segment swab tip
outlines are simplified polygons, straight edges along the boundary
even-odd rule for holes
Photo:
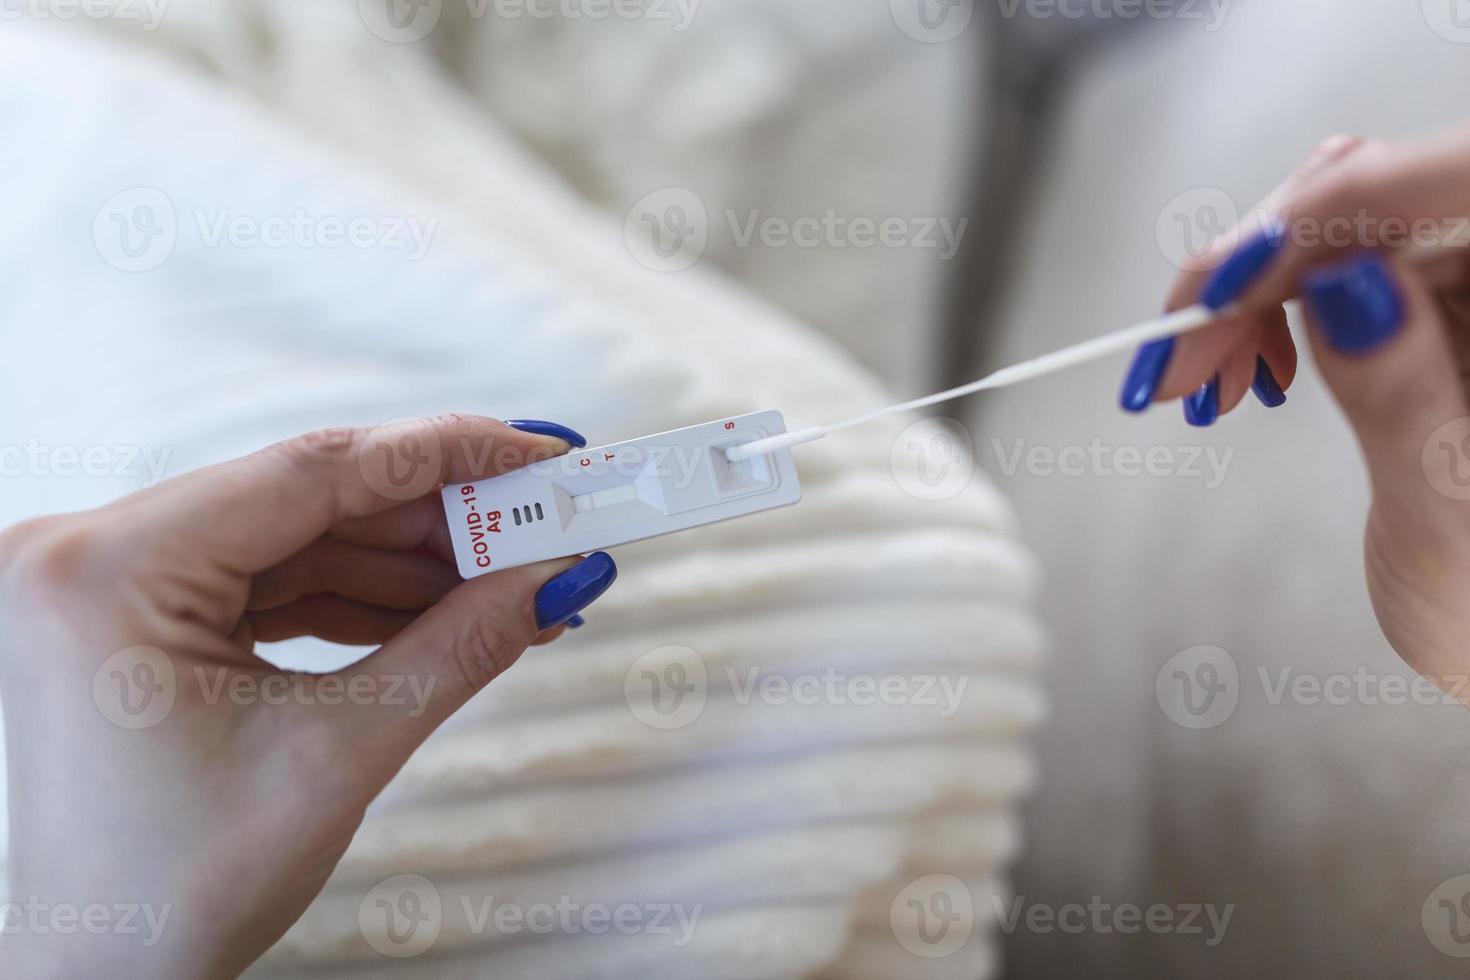
[[[820,426],[777,435],[730,447],[725,450],[726,459],[731,462],[739,462],[761,455],[765,455],[797,445],[815,441],[825,436],[825,431]]]

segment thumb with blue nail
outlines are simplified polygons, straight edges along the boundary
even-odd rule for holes
[[[1205,266],[1182,274],[1167,301],[1171,311],[1197,303],[1233,313],[1194,334],[1153,344],[1140,351],[1124,383],[1122,407],[1139,412],[1156,402],[1180,397],[1189,423],[1209,426],[1252,394],[1269,409],[1282,405],[1297,368],[1297,352],[1287,323],[1286,302],[1301,300],[1313,359],[1361,445],[1374,497],[1366,527],[1365,566],[1371,599],[1383,633],[1409,665],[1470,707],[1470,492],[1470,228],[1470,126],[1410,142],[1389,145],[1343,136],[1328,139],[1229,237]]]

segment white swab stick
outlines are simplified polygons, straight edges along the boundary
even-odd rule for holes
[[[979,392],[1012,386],[1128,350],[1149,342],[1193,331],[1238,313],[1236,306],[1216,311],[1202,305],[1198,305],[1002,369],[970,384],[824,426],[806,428],[733,447],[726,451],[727,459],[736,462],[818,440],[833,432],[863,424],[885,416],[934,406]]]
[[[863,424],[888,415],[911,411],[951,401],[974,393],[1007,387],[1109,356],[1149,342],[1187,333],[1240,313],[1238,304],[1216,312],[1203,305],[1196,305],[995,372],[970,384],[828,425],[807,428],[733,447],[726,451],[727,459],[736,462],[821,439],[832,432]],[[1425,264],[1450,251],[1464,251],[1464,243],[1413,245],[1398,249],[1399,260],[1412,264]]]

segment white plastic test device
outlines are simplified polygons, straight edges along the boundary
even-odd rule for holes
[[[729,448],[786,433],[784,418],[779,411],[768,411],[698,425],[560,457],[479,482],[445,487],[442,494],[458,568],[463,577],[470,578],[545,560],[572,556],[795,504],[802,498],[798,474],[789,448],[734,462],[727,458]]]

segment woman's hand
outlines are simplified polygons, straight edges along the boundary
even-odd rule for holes
[[[430,733],[534,643],[548,641],[613,582],[617,569],[606,555],[519,568],[462,583],[455,570],[437,490],[563,454],[581,438],[558,426],[448,417],[372,430],[331,430],[284,443],[247,458],[187,475],[96,511],[33,521],[0,536],[0,662],[11,780],[11,909],[0,946],[0,974],[8,976],[206,977],[235,975],[267,949],[303,913],[343,855],[370,803]],[[255,644],[303,635],[381,647],[366,660],[329,677],[285,674],[255,656]],[[120,920],[124,907],[140,911],[125,931]]]
[[[1155,400],[1185,397],[1185,415],[1193,425],[1210,425],[1253,390],[1269,408],[1283,403],[1298,362],[1282,304],[1295,296],[1305,300],[1313,357],[1358,437],[1366,459],[1374,497],[1365,535],[1368,583],[1378,618],[1390,642],[1409,664],[1470,706],[1470,431],[1466,368],[1470,356],[1470,128],[1412,143],[1384,145],[1341,136],[1328,141],[1266,201],[1239,234],[1221,242],[1207,270],[1183,274],[1168,299],[1171,311],[1200,301],[1218,310],[1237,303],[1245,313],[1191,335],[1142,348],[1124,385],[1123,407],[1139,412]],[[1441,253],[1430,261],[1408,261],[1426,251]]]

